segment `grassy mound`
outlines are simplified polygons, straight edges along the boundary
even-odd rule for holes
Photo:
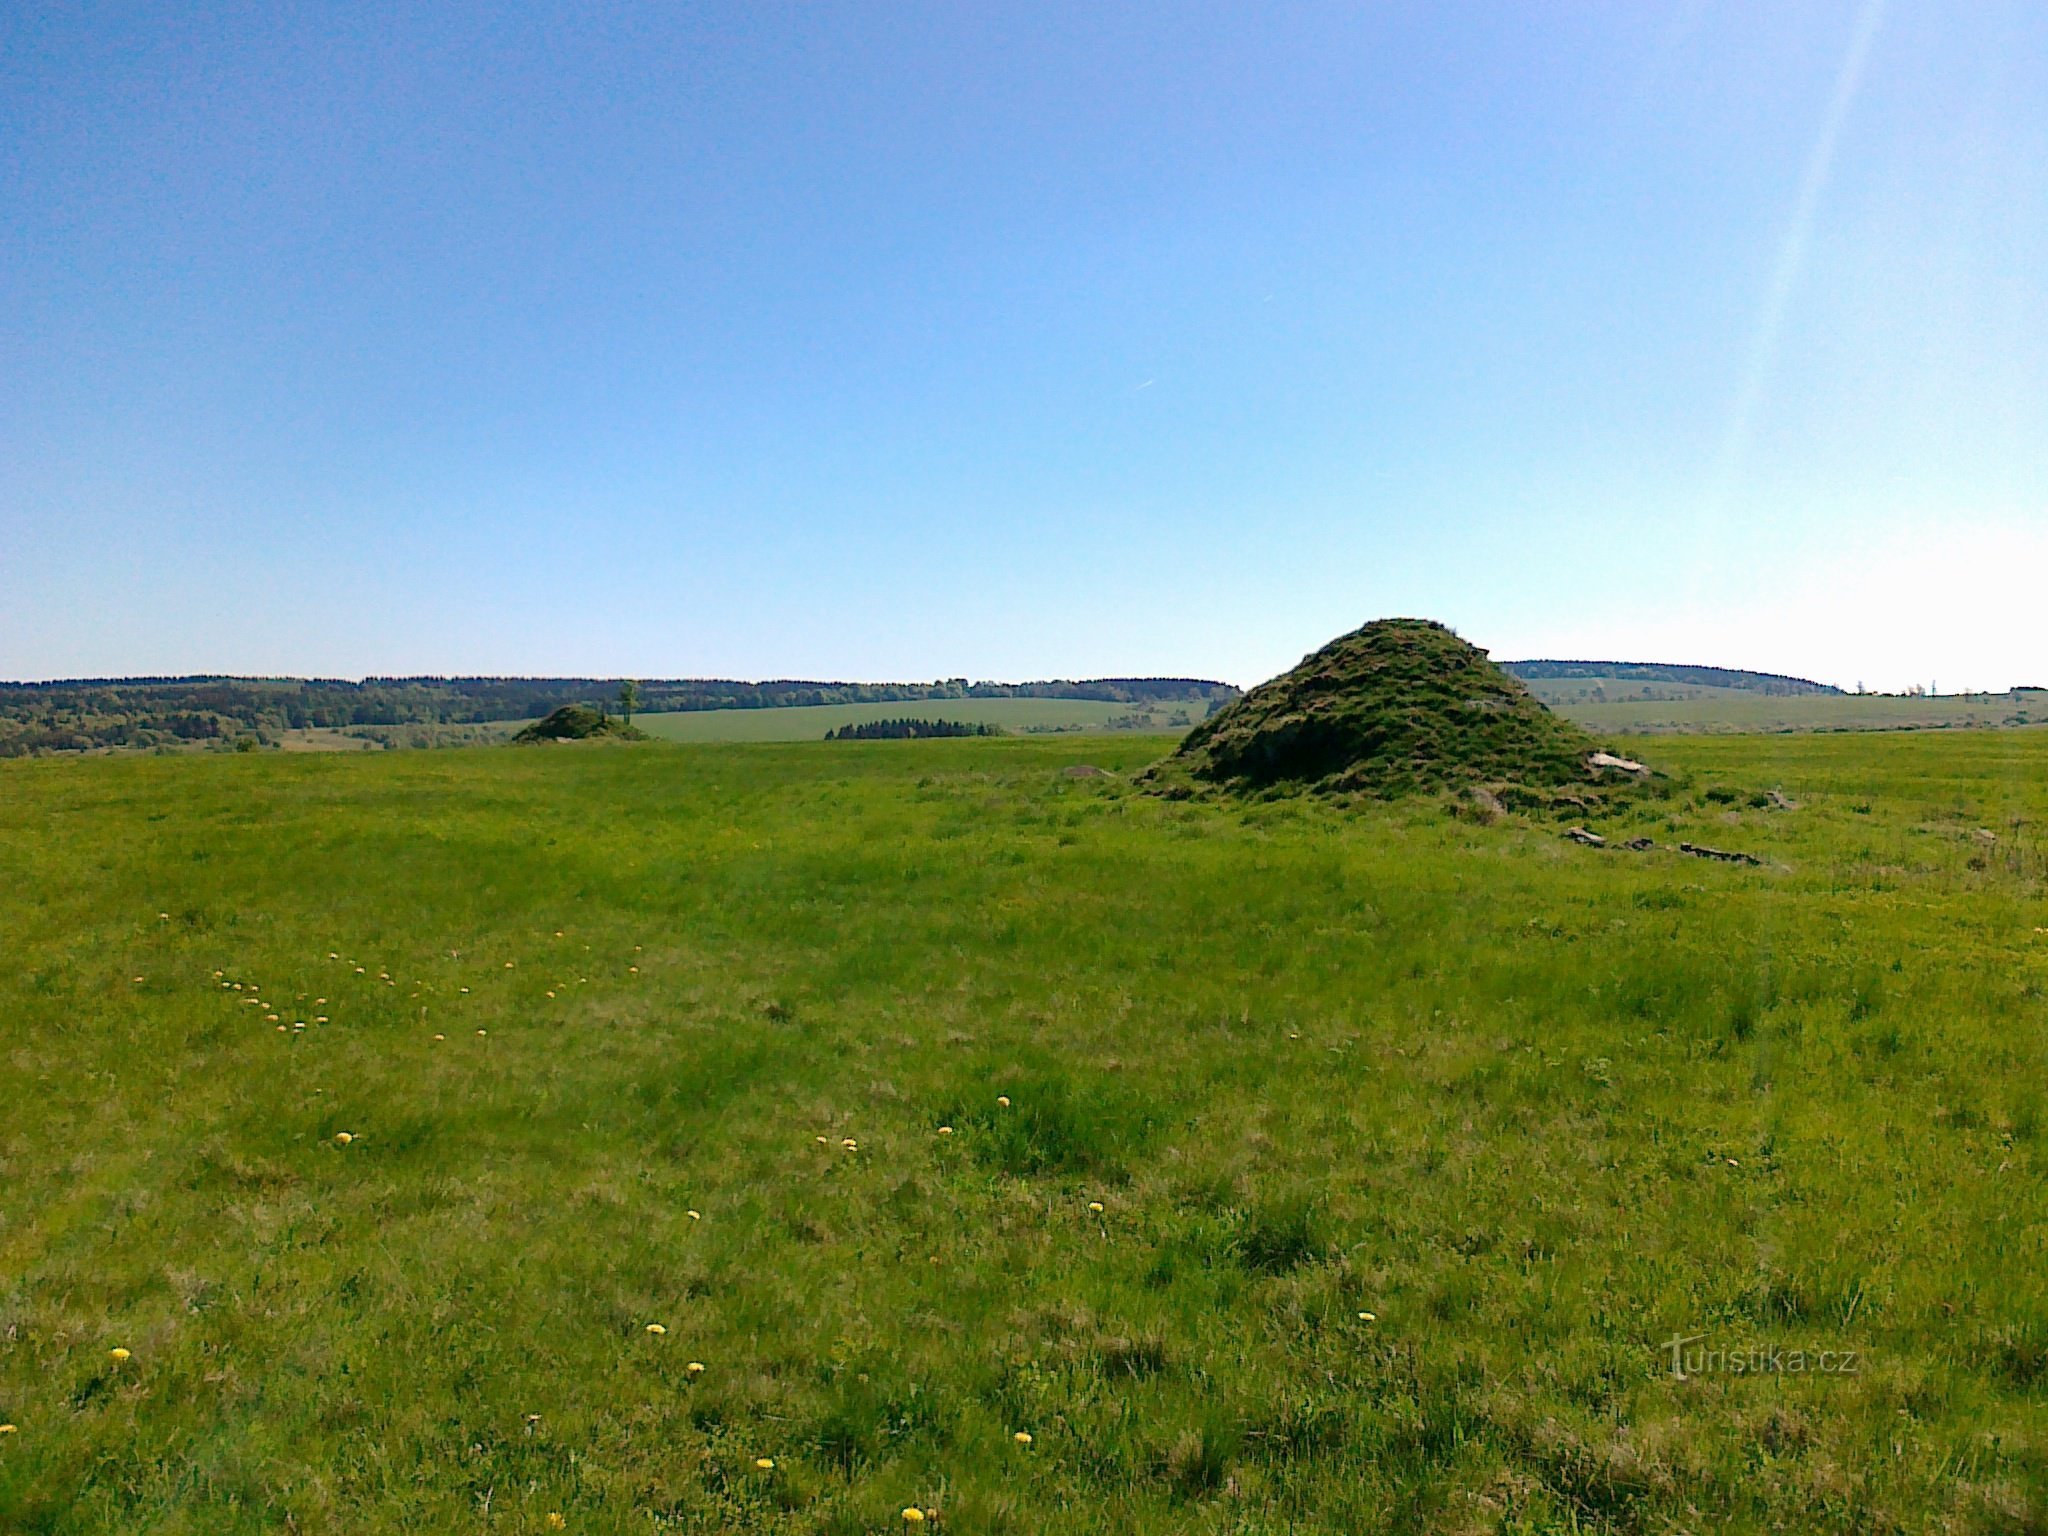
[[[610,716],[584,705],[568,705],[558,708],[545,717],[522,730],[513,738],[521,743],[593,739],[646,740],[646,733],[619,718]]]
[[[1284,787],[1387,796],[1480,783],[1554,787],[1588,782],[1593,739],[1547,709],[1518,681],[1444,626],[1427,620],[1390,619],[1373,622],[1332,642],[1286,673],[1250,691],[1191,732],[1174,755],[1152,772],[1149,781],[1164,788],[1194,780],[1245,791]]]

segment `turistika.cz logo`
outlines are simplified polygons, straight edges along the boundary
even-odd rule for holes
[[[1675,1380],[1715,1374],[1744,1375],[1855,1375],[1861,1372],[1861,1351],[1852,1349],[1811,1350],[1773,1345],[1753,1345],[1746,1348],[1707,1347],[1707,1334],[1675,1336],[1660,1347],[1670,1374]]]

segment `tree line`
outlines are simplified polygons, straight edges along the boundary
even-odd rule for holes
[[[827,732],[824,739],[828,741],[877,740],[998,736],[1004,734],[1000,728],[987,723],[967,723],[938,719],[932,720],[907,717],[849,724]]]
[[[1786,675],[1700,665],[1593,661],[1530,660],[1501,663],[1504,670],[1523,680],[1588,679],[1658,682],[1737,689],[1768,695],[1838,694],[1842,691],[1835,686]]]
[[[135,749],[227,746],[243,740],[270,745],[290,730],[409,726],[445,726],[538,720],[569,703],[633,713],[1015,697],[1094,699],[1137,704],[1164,700],[1221,703],[1237,694],[1229,685],[1192,679],[1110,679],[1000,683],[954,679],[923,683],[865,683],[789,680],[401,677],[350,680],[195,676],[0,683],[0,756],[113,748]]]

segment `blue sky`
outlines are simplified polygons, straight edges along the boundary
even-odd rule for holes
[[[1882,687],[2048,681],[2048,78],[2048,11],[2026,0],[1613,4],[873,4],[166,6],[28,4],[0,16],[0,674],[445,672],[899,678],[1191,673],[1252,683],[1372,616],[1426,614],[1503,656],[1600,656],[1754,666]]]

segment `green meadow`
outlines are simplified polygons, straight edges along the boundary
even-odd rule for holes
[[[1562,696],[1553,688],[1535,690],[1558,713],[1599,734],[1756,733],[1815,731],[1882,731],[2048,725],[2048,694],[2038,690],[2001,694],[1921,696],[1830,694],[1767,695],[1738,689],[1694,689],[1691,697],[1658,699]]]
[[[1083,760],[1128,774],[1168,748],[1163,736],[22,760],[0,763],[0,1474],[0,1531],[30,1533],[733,1532],[2021,1532],[2048,1527],[2048,732],[1918,734],[1680,737],[1643,748],[1675,786],[1595,822],[1609,849],[1574,846],[1547,817],[1479,824],[1428,798],[1384,805],[1170,802],[1060,769]],[[1670,852],[1681,839],[1755,854],[1750,868]]]

